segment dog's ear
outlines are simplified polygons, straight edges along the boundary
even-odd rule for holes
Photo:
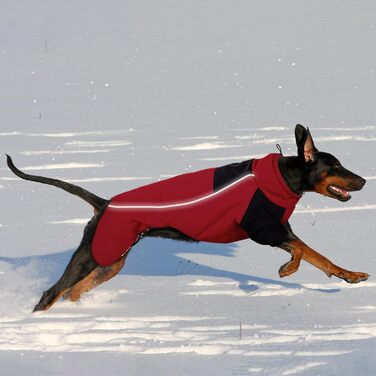
[[[316,154],[318,151],[314,145],[313,139],[310,133],[309,129],[299,124],[295,128],[295,135],[299,158],[305,163],[313,163],[316,159]]]

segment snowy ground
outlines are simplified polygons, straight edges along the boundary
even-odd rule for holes
[[[4,1],[0,4],[0,83],[0,153],[11,153],[17,166],[30,172],[69,180],[105,198],[148,182],[183,172],[235,162],[276,151],[275,144],[280,143],[285,154],[295,154],[293,130],[297,122],[310,126],[318,148],[336,154],[345,166],[367,178],[367,185],[345,205],[313,194],[303,197],[291,221],[296,234],[342,267],[376,275],[374,250],[375,180],[374,147],[376,139],[375,80],[376,7],[373,1],[350,2],[336,1],[106,1]],[[355,286],[329,278],[305,263],[294,276],[281,280],[276,271],[289,258],[285,252],[246,241],[230,245],[186,244],[163,240],[144,239],[133,250],[122,273],[76,303],[60,301],[48,313],[30,314],[42,291],[51,285],[60,275],[79,241],[85,221],[91,216],[91,207],[57,189],[19,180],[6,169],[4,157],[0,172],[0,351],[1,375],[103,375],[152,376],[179,375],[352,375],[373,376],[376,365],[376,303],[374,278]]]

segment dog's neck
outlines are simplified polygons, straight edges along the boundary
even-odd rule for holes
[[[296,193],[301,195],[308,189],[305,178],[307,172],[302,165],[298,157],[291,156],[293,157],[281,157],[279,160],[279,166],[280,172],[286,183],[291,190]]]

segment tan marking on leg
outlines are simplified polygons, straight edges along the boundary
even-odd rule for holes
[[[113,264],[109,266],[98,266],[86,277],[82,280],[77,283],[69,290],[64,294],[64,298],[73,301],[77,301],[80,299],[81,295],[89,291],[112,278],[117,274],[118,274],[124,265],[127,253],[123,257]]]
[[[333,275],[339,278],[343,279],[349,283],[357,283],[368,279],[369,275],[365,273],[359,272],[353,272],[342,268],[334,264],[328,259],[317,252],[298,239],[294,239],[286,242],[280,248],[287,250],[292,253],[301,250],[301,258],[324,272],[330,277]]]
[[[292,274],[298,270],[299,268],[303,253],[300,249],[295,248],[291,250],[292,257],[290,261],[281,266],[279,270],[279,274],[281,278],[288,276]]]

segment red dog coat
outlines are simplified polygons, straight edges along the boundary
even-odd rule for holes
[[[281,175],[278,166],[279,154],[270,154],[261,159],[254,159],[217,168],[212,168],[185,174],[144,186],[113,197],[99,220],[92,244],[92,255],[98,264],[104,266],[111,265],[130,249],[144,231],[151,228],[171,227],[176,229],[195,240],[219,243],[227,243],[249,238],[259,243],[275,246],[285,241],[287,237],[287,232],[283,225],[288,221],[300,196],[290,190]]]

